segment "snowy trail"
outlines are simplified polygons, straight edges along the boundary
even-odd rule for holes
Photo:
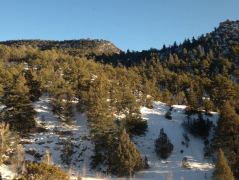
[[[164,117],[165,113],[168,111],[169,107],[164,104],[165,103],[155,102],[153,109],[149,109],[144,107],[141,108],[142,117],[148,121],[148,131],[145,136],[135,137],[134,140],[141,153],[142,156],[147,156],[149,161],[150,169],[138,172],[136,175],[136,179],[152,179],[163,180],[169,178],[169,177],[176,180],[180,179],[189,180],[193,179],[196,180],[203,180],[206,176],[209,180],[214,166],[210,160],[204,158],[203,153],[204,143],[202,139],[196,138],[191,135],[187,133],[190,139],[189,146],[188,148],[180,142],[184,141],[183,133],[186,133],[186,132],[181,124],[186,117],[184,113],[185,106],[175,105],[172,112],[172,120],[169,120]],[[165,132],[168,136],[174,146],[174,149],[170,157],[166,160],[160,160],[156,154],[154,150],[154,141],[158,136],[161,128],[164,128]],[[187,157],[192,169],[186,169],[181,167],[181,162],[184,157]],[[216,114],[211,118],[214,122],[217,118]],[[179,152],[183,149],[183,153]]]

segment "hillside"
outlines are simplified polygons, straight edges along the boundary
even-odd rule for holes
[[[186,115],[184,111],[186,107],[182,105],[174,105],[172,111],[172,120],[168,120],[164,116],[170,107],[165,104],[160,102],[154,102],[154,108],[150,109],[145,107],[141,108],[142,117],[148,122],[148,130],[145,135],[133,138],[133,140],[139,149],[142,155],[148,157],[149,169],[138,172],[135,176],[136,179],[144,179],[163,180],[170,177],[174,179],[196,179],[200,180],[206,178],[210,178],[214,167],[212,159],[208,158],[204,158],[204,140],[189,134],[187,130],[183,127],[183,123],[186,119]],[[50,98],[46,95],[44,95],[33,105],[37,113],[36,119],[39,127],[43,127],[47,130],[46,132],[32,133],[21,139],[21,144],[23,144],[26,152],[25,159],[38,162],[47,150],[52,154],[52,161],[57,165],[67,168],[63,161],[65,154],[64,150],[65,146],[64,141],[67,141],[72,147],[72,155],[68,160],[71,165],[72,171],[72,179],[78,173],[82,174],[85,178],[90,177],[100,177],[110,179],[119,179],[116,177],[108,176],[92,171],[90,165],[93,148],[90,139],[89,130],[87,124],[87,120],[84,114],[81,114],[75,111],[73,122],[59,122],[58,117],[52,113],[52,109],[50,103]],[[158,136],[161,128],[163,128],[168,135],[174,146],[174,149],[171,156],[166,160],[160,160],[154,150],[154,141]],[[213,117],[208,117],[215,125],[218,118],[218,113],[213,113]],[[190,140],[188,146],[181,144],[185,141],[184,134],[188,134]],[[2,176],[7,178],[12,172],[1,170]],[[189,166],[187,168],[183,166],[183,158],[187,157]]]
[[[221,23],[214,31],[191,40],[186,40],[181,44],[164,47],[160,50],[152,49],[139,52],[130,51],[122,52],[109,41],[101,40],[45,41],[35,40],[6,41],[0,43],[0,153],[0,172],[4,179],[11,179],[15,176],[27,179],[47,179],[51,180],[60,179],[100,178],[111,179],[128,178],[145,179],[199,179],[210,179],[214,176],[220,176],[220,171],[227,177],[239,177],[239,86],[238,82],[239,76],[239,21],[227,21]]]
[[[207,68],[209,67],[204,67],[205,61],[209,59],[213,59],[217,60],[212,68],[218,69],[214,71],[220,71],[222,63],[226,64],[218,60],[225,59],[231,62],[235,65],[235,69],[229,72],[237,74],[239,62],[238,60],[239,44],[239,21],[228,21],[223,22],[216,28],[211,32],[204,35],[204,34],[198,37],[194,37],[191,39],[185,39],[185,41],[179,44],[175,43],[168,47],[165,46],[161,49],[156,49],[144,50],[141,52],[137,52],[133,51],[123,52],[117,55],[109,56],[96,56],[96,60],[114,64],[122,64],[126,66],[134,66],[145,62],[149,62],[153,60],[158,60],[162,63],[166,63],[171,64],[171,70],[176,72],[183,71],[187,71],[191,73],[200,73],[200,70],[196,72],[195,68]],[[197,64],[199,63],[203,64],[200,66]],[[210,60],[209,65],[210,67]]]

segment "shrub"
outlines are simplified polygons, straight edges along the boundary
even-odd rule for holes
[[[0,124],[0,166],[4,161],[8,160],[9,154],[7,153],[11,152],[8,150],[11,150],[16,149],[17,141],[18,137],[9,129],[9,124],[3,122],[1,123]]]
[[[63,163],[69,166],[70,165],[72,160],[72,156],[75,152],[74,151],[74,145],[71,140],[70,138],[66,139],[62,141],[63,146],[62,153],[60,156]]]
[[[142,119],[140,114],[134,114],[132,115],[128,115],[125,120],[126,124],[127,131],[132,134],[136,135],[140,135],[144,134],[148,127],[147,123],[148,122]]]
[[[163,159],[167,159],[173,150],[173,145],[168,138],[166,132],[165,134],[163,127],[160,131],[160,135],[159,136],[157,140],[156,138],[155,145],[155,150],[158,156]]]
[[[165,114],[165,118],[171,120],[172,120],[172,118],[171,111],[167,111]]]
[[[56,166],[52,165],[48,165],[44,163],[27,163],[26,167],[26,171],[23,175],[23,179],[32,180],[70,180],[70,176],[60,168]]]
[[[197,136],[204,138],[208,137],[210,131],[213,125],[213,123],[208,119],[204,120],[202,116],[202,115],[199,114],[197,119],[191,119],[189,116],[188,120],[184,121],[183,126],[184,124],[184,126],[192,135]]]

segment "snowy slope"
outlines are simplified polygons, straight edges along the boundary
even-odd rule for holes
[[[50,102],[51,99],[46,95],[45,95],[40,98],[40,100],[34,103],[34,107],[37,112],[36,120],[39,126],[43,126],[48,131],[44,132],[31,134],[31,136],[24,139],[22,139],[26,152],[26,159],[28,160],[39,161],[42,157],[42,156],[47,150],[51,153],[54,164],[62,166],[64,168],[68,169],[69,167],[63,164],[61,158],[62,152],[63,146],[62,141],[64,140],[71,141],[74,146],[74,154],[72,155],[71,162],[72,174],[75,171],[85,175],[88,174],[92,174],[90,171],[90,158],[93,152],[92,153],[93,146],[90,140],[89,133],[87,125],[87,119],[85,115],[81,114],[76,111],[76,107],[74,107],[74,116],[72,122],[68,124],[58,119],[57,115],[53,114]]]
[[[172,112],[172,120],[169,120],[164,117],[169,108],[166,104],[159,102],[155,102],[152,110],[145,107],[141,107],[141,112],[144,119],[148,120],[148,130],[144,136],[136,137],[133,139],[141,153],[142,157],[147,156],[149,162],[150,168],[139,172],[135,175],[135,179],[151,180],[149,179],[158,180],[172,179],[177,180],[181,179],[188,180],[194,180],[211,179],[211,175],[214,167],[212,161],[203,157],[204,152],[203,151],[204,145],[203,140],[188,134],[190,140],[188,148],[180,142],[184,141],[183,133],[187,133],[186,132],[182,126],[182,122],[187,117],[184,113],[185,106],[175,105]],[[37,112],[36,120],[39,126],[43,127],[48,131],[33,133],[23,139],[22,142],[26,151],[26,155],[25,156],[27,160],[40,161],[43,155],[47,150],[51,153],[54,164],[58,165],[66,169],[70,168],[61,162],[62,147],[63,149],[62,140],[66,139],[74,144],[74,153],[72,156],[71,167],[72,180],[79,173],[85,177],[84,179],[88,179],[92,180],[97,179],[119,179],[115,177],[107,177],[90,169],[90,164],[93,147],[93,145],[90,140],[89,132],[87,124],[87,119],[85,115],[78,112],[74,106],[74,116],[72,122],[67,124],[59,119],[52,111],[50,103],[51,99],[47,95],[43,95],[40,100],[34,103],[34,107]],[[165,161],[159,159],[154,150],[154,141],[158,136],[161,128],[164,128],[164,130],[175,147],[170,157]],[[0,171],[5,179],[12,179],[13,175],[8,166],[0,166]],[[191,169],[185,169],[181,167],[181,162],[184,157],[187,157],[191,165]],[[210,119],[215,123],[219,115],[215,114]],[[179,152],[183,149],[183,153]]]
[[[190,139],[189,146],[188,148],[180,143],[184,140],[183,133],[187,133],[186,132],[181,124],[186,117],[184,113],[185,106],[175,105],[172,112],[172,120],[169,120],[164,117],[165,114],[168,110],[170,108],[163,103],[159,102],[154,102],[154,109],[150,109],[143,107],[141,109],[142,117],[148,121],[148,131],[145,136],[133,138],[142,155],[147,157],[149,161],[150,169],[145,170],[137,173],[136,175],[136,179],[153,179],[162,180],[170,178],[177,180],[181,179],[188,180],[194,180],[211,179],[211,174],[214,166],[210,160],[204,159],[203,152],[204,143],[202,139],[196,138],[189,134],[188,135]],[[170,157],[165,161],[159,159],[154,150],[154,141],[158,136],[161,128],[164,128],[165,134],[166,132],[174,147],[174,149]],[[192,168],[190,169],[185,169],[181,167],[181,162],[184,157],[187,157],[189,161]],[[217,119],[217,114],[213,114],[215,115],[209,119],[215,122]],[[183,153],[179,152],[183,149]]]

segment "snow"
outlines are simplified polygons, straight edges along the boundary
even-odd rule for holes
[[[47,130],[46,132],[34,133],[27,137],[21,140],[26,143],[24,145],[26,152],[26,160],[36,161],[40,161],[42,158],[36,158],[36,156],[42,157],[46,151],[50,152],[52,156],[53,163],[67,169],[70,167],[63,165],[61,158],[63,146],[62,143],[63,140],[71,141],[74,146],[74,152],[71,158],[71,163],[70,168],[74,169],[76,172],[80,172],[84,170],[84,175],[90,174],[91,176],[92,172],[90,170],[90,159],[93,154],[92,150],[93,146],[91,142],[87,125],[87,120],[86,115],[81,113],[77,112],[76,108],[76,104],[74,104],[74,114],[72,122],[68,123],[61,121],[58,116],[53,113],[50,103],[51,99],[47,95],[43,95],[34,105],[34,108],[37,112],[36,120],[38,125],[43,127]]]
[[[14,173],[10,170],[8,166],[4,165],[1,165],[0,168],[1,175],[3,180],[13,179],[15,175],[15,173]]]
[[[148,130],[144,136],[138,137],[134,137],[134,141],[140,152],[143,157],[147,156],[149,162],[150,168],[139,172],[136,175],[136,179],[152,179],[163,180],[168,178],[177,179],[191,180],[192,179],[197,180],[201,180],[206,178],[211,179],[211,175],[214,167],[214,165],[210,159],[205,159],[203,153],[204,144],[203,140],[195,137],[186,132],[182,125],[182,123],[186,116],[184,113],[186,106],[182,105],[174,105],[172,112],[172,120],[169,120],[164,117],[165,113],[170,109],[166,104],[159,102],[154,102],[154,109],[149,109],[145,107],[141,107],[141,112],[143,117],[148,123]],[[154,150],[154,142],[157,138],[159,134],[161,128],[164,128],[165,134],[166,132],[174,147],[174,149],[170,157],[166,160],[161,160],[156,154]],[[187,134],[190,139],[189,146],[188,148],[180,142],[184,141],[183,133],[187,133]],[[182,159],[186,156],[190,165],[190,169],[186,169],[182,167]],[[217,121],[217,115],[215,112],[213,117],[207,117],[213,121]],[[183,153],[179,152],[183,149]]]
[[[132,138],[141,153],[142,157],[147,156],[149,162],[150,168],[140,171],[135,175],[135,179],[149,180],[150,179],[156,180],[175,179],[194,180],[211,179],[214,166],[212,160],[204,158],[203,153],[204,143],[202,139],[193,136],[186,132],[182,125],[183,120],[187,117],[184,113],[186,106],[182,105],[173,105],[172,116],[172,120],[169,120],[164,117],[169,108],[166,104],[159,102],[154,102],[153,110],[142,106],[141,110],[142,118],[148,121],[148,130],[144,136],[139,136]],[[77,100],[73,102],[74,106],[72,122],[68,123],[62,121],[57,115],[52,112],[52,108],[50,104],[51,99],[46,93],[38,101],[34,103],[34,108],[37,112],[36,121],[39,127],[43,127],[46,131],[33,133],[21,139],[21,140],[26,151],[25,159],[33,161],[40,161],[45,152],[48,151],[51,153],[54,164],[66,169],[66,170],[71,169],[71,180],[77,179],[77,175],[80,174],[84,180],[117,179],[116,177],[106,177],[102,174],[96,172],[90,169],[91,157],[93,154],[93,145],[90,140],[90,138],[86,115],[78,112],[76,108],[76,104]],[[163,160],[159,159],[154,150],[154,142],[158,136],[162,127],[174,146],[174,150],[167,160]],[[62,140],[67,140],[72,142],[74,146],[74,153],[73,153],[70,167],[63,164],[61,159],[62,149],[63,149]],[[4,179],[12,179],[14,174],[6,165],[0,166],[0,171]],[[190,140],[188,148],[180,142],[184,141],[183,133],[187,133]],[[182,158],[187,157],[190,167],[191,168],[186,169],[182,167]],[[216,124],[218,117],[218,113],[212,113],[213,117],[207,117]],[[120,118],[124,117],[124,114],[115,114],[115,117]],[[179,152],[183,149],[183,153]]]

